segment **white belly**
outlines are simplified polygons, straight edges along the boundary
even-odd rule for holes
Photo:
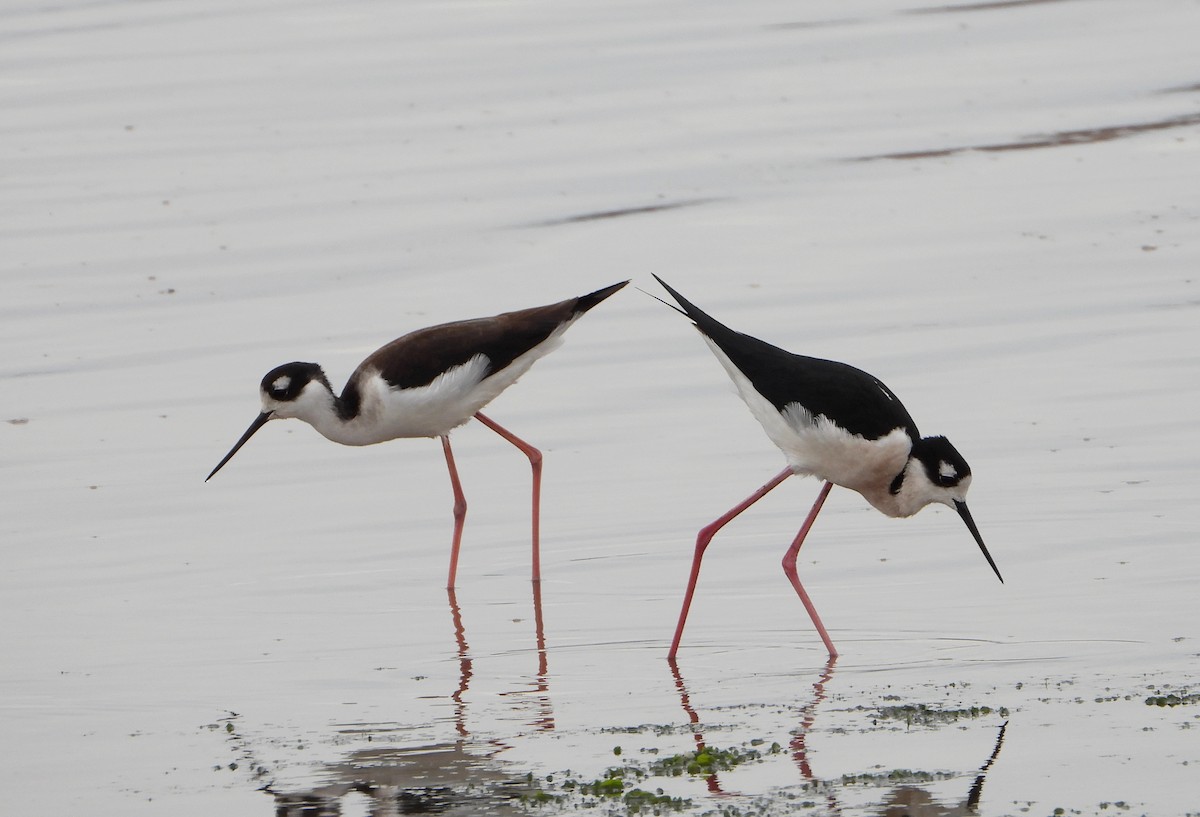
[[[489,362],[485,355],[477,355],[465,363],[444,372],[427,385],[414,388],[394,389],[377,374],[370,375],[359,386],[361,401],[358,414],[350,421],[324,417],[312,424],[327,438],[346,445],[368,445],[399,438],[438,437],[465,423],[523,375],[537,360],[561,345],[561,336],[574,321],[568,321],[559,327],[544,341],[516,359],[502,370],[485,377]]]
[[[780,448],[794,474],[815,476],[866,495],[876,493],[904,469],[911,447],[911,440],[903,429],[898,428],[878,439],[872,440],[845,431],[823,416],[815,417],[799,403],[789,404],[782,413],[756,390],[745,376],[707,336],[706,341],[733,381],[740,395],[771,440]]]

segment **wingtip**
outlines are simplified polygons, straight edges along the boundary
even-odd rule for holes
[[[674,298],[678,306],[662,301],[687,317],[700,326],[702,321],[711,321],[710,317],[688,300],[656,274],[651,273],[652,277]]]
[[[651,273],[655,280],[674,297],[678,300],[682,300],[682,299],[679,293],[659,276],[657,274]]]
[[[575,312],[586,312],[600,303],[630,283],[629,279],[600,289],[585,295],[577,299],[575,307]]]

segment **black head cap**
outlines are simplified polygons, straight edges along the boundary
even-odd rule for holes
[[[293,362],[276,367],[266,374],[261,382],[261,388],[264,394],[279,402],[290,402],[297,399],[307,384],[315,380],[323,383],[329,388],[328,381],[321,367],[315,363]]]
[[[971,475],[971,469],[967,462],[947,438],[940,436],[919,439],[913,446],[912,454],[923,466],[929,479],[933,484],[943,487],[952,488]]]

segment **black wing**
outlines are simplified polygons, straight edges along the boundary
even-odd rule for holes
[[[730,329],[699,309],[658,277],[654,276],[682,307],[681,311],[694,322],[698,329],[718,346],[764,398],[782,412],[789,404],[798,403],[815,416],[823,415],[848,431],[868,439],[878,439],[899,427],[904,428],[913,440],[919,439],[918,430],[907,410],[891,390],[877,378],[848,364],[790,353],[756,338]]]

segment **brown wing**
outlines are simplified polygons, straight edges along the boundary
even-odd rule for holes
[[[355,385],[358,377],[366,370],[377,371],[394,388],[413,388],[427,385],[444,371],[463,364],[477,355],[484,355],[488,360],[487,375],[502,370],[518,357],[545,341],[555,329],[604,300],[628,282],[623,282],[586,295],[548,305],[504,313],[491,317],[452,322],[414,331],[383,346],[365,359],[351,377],[339,400],[339,412],[344,418],[357,415],[359,398]]]
[[[554,330],[574,314],[570,309],[571,301],[563,303],[523,310],[485,318],[454,322],[417,330],[389,343],[365,359],[358,369],[375,369],[394,388],[413,388],[427,385],[443,372],[460,365],[481,354],[488,358],[488,375],[504,368],[519,356],[545,341]]]

